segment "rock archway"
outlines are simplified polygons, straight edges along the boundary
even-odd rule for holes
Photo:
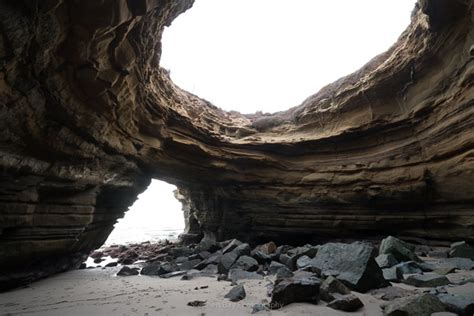
[[[298,106],[272,115],[245,115],[235,112],[226,112],[174,85],[165,70],[159,68],[161,31],[179,14],[192,6],[192,0],[105,0],[101,1],[50,0],[46,1],[1,1],[0,6],[0,98],[1,111],[0,248],[1,283],[3,288],[77,266],[89,252],[104,242],[116,221],[154,177],[178,185],[188,221],[188,239],[208,233],[222,239],[232,236],[250,240],[276,238],[303,239],[391,234],[441,239],[474,239],[474,115],[473,98],[474,15],[472,0],[420,0],[413,11],[411,24],[388,51],[374,58],[358,71],[330,84]]]

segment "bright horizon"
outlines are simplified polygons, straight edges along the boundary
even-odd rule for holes
[[[324,1],[306,0],[294,0],[289,7],[288,1],[278,0],[196,0],[193,7],[176,18],[170,27],[166,28],[163,35],[161,66],[169,70],[172,80],[180,87],[205,99],[226,110],[236,110],[242,113],[253,113],[257,111],[270,112],[285,110],[297,105],[326,85],[357,70],[377,55],[387,50],[397,39],[408,25],[415,0],[363,0],[359,1],[343,0]]]

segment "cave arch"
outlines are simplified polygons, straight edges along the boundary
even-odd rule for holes
[[[197,224],[187,233],[211,235],[219,239],[236,237],[250,241],[273,238],[315,238],[335,236],[394,234],[429,238],[474,240],[474,159],[472,65],[473,9],[472,0],[419,0],[413,14],[411,24],[391,49],[373,59],[358,71],[334,82],[292,109],[269,115],[245,115],[235,112],[226,112],[174,85],[165,71],[159,68],[160,40],[163,29],[181,12],[191,7],[192,0],[167,1],[67,1],[1,1],[0,6],[0,97],[1,110],[0,249],[1,283],[4,288],[77,266],[89,252],[104,243],[115,222],[155,177],[176,185],[189,217]]]

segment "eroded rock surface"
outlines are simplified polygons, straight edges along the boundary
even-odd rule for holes
[[[214,235],[219,241],[234,236],[246,241],[262,238],[287,240],[389,234],[474,242],[474,150],[473,63],[473,6],[471,0],[420,0],[413,12],[411,24],[389,50],[373,59],[358,71],[328,85],[296,107],[270,115],[243,115],[236,112],[226,112],[174,85],[165,70],[159,67],[162,31],[179,14],[192,6],[192,0],[19,1],[0,2],[0,206],[0,287],[5,288],[78,266],[91,251],[103,244],[116,222],[154,177],[178,185],[177,198],[184,203],[187,240],[198,240],[204,235]]]

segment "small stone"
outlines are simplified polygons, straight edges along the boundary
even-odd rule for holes
[[[244,243],[234,248],[232,251],[236,253],[238,257],[243,256],[250,256],[251,250],[250,251],[250,246],[246,243]]]
[[[251,314],[253,314],[257,313],[261,311],[267,310],[268,309],[264,306],[266,305],[260,304],[256,304],[252,306],[252,309]]]
[[[202,307],[206,305],[206,301],[196,300],[195,301],[191,301],[187,303],[188,306],[197,307]]]
[[[454,267],[457,269],[462,270],[472,270],[474,267],[474,261],[470,259],[466,258],[462,258],[454,257],[456,258],[451,258],[441,259],[436,265],[437,268]]]
[[[335,299],[333,301],[329,302],[327,306],[334,309],[348,312],[352,312],[357,310],[361,308],[364,304],[361,301],[356,295],[352,294],[346,294],[348,295],[343,295],[339,296]]]
[[[180,271],[190,270],[195,266],[201,262],[201,260],[199,259],[192,259],[194,260],[190,260],[180,263],[177,264],[178,267]]]
[[[228,298],[230,301],[235,302],[239,301],[245,298],[246,297],[246,293],[243,285],[238,285],[234,287],[225,295],[225,298]]]
[[[138,275],[139,273],[137,268],[132,268],[125,266],[121,268],[121,270],[116,274],[119,276],[129,276]]]
[[[423,275],[410,275],[407,279],[402,282],[416,287],[434,287],[446,285],[450,283],[448,279],[444,276],[439,275],[435,274],[427,274]]]

